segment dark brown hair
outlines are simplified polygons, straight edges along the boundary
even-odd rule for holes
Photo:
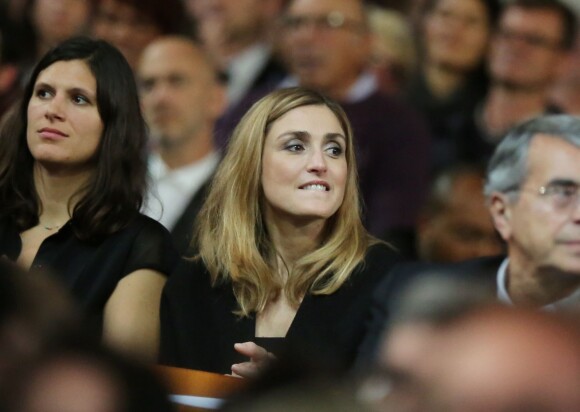
[[[47,53],[36,66],[25,89],[23,98],[0,132],[0,218],[11,218],[21,231],[37,225],[41,206],[33,180],[33,159],[26,141],[27,109],[38,76],[46,68],[59,61],[81,60],[85,62],[96,79],[98,111],[104,126],[96,157],[95,171],[72,211],[73,230],[79,239],[89,240],[113,233],[125,226],[140,210],[146,185],[147,168],[146,161],[146,128],[140,109],[136,85],[131,69],[122,54],[115,48],[104,41],[80,37],[65,41]]]

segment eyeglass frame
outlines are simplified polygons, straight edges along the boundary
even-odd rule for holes
[[[570,179],[556,179],[545,185],[543,185],[538,188],[515,187],[502,191],[503,193],[520,192],[527,191],[538,195],[543,198],[551,200],[552,206],[556,209],[563,210],[580,205],[580,183]],[[563,195],[564,191],[572,189],[571,193],[565,195],[569,197],[568,199],[559,199],[563,202],[567,204],[557,204],[558,200],[554,197],[557,195]]]
[[[524,42],[528,46],[549,50],[559,50],[564,48],[563,40],[558,40],[548,39],[538,34],[526,33],[519,32],[513,29],[503,28],[499,27],[496,31],[494,35],[497,39],[504,41],[513,41],[515,40]]]

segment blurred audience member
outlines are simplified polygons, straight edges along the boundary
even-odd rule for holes
[[[428,352],[434,355],[425,382],[427,393],[427,407],[421,411],[447,411],[451,412],[468,411],[494,412],[515,411],[555,412],[580,410],[580,343],[579,324],[577,318],[513,308],[490,307],[467,315],[450,325],[441,335]]]
[[[367,6],[368,20],[372,38],[371,63],[370,68],[377,78],[380,90],[387,94],[400,95],[406,87],[412,73],[415,69],[416,61],[416,54],[411,27],[403,14],[376,6]]]
[[[71,342],[60,345],[54,349],[38,357],[33,365],[14,376],[13,391],[8,412],[169,412],[175,410],[169,400],[168,393],[158,377],[147,367],[130,361],[94,343],[86,342]]]
[[[580,384],[580,323],[577,315],[545,313],[490,304],[477,297],[471,302],[465,302],[448,311],[437,307],[418,316],[395,323],[383,343],[375,374],[367,376],[359,390],[360,396],[379,410],[404,412],[471,411],[492,412],[519,411],[557,412],[579,410],[580,396],[577,389]],[[424,283],[423,291],[432,284]],[[469,292],[469,287],[462,292]]]
[[[88,20],[92,7],[91,0],[28,0],[26,14],[31,26],[34,37],[34,53],[32,65],[49,50],[68,38],[84,34],[87,28]]]
[[[491,256],[503,253],[503,244],[493,225],[492,219],[489,215],[483,191],[485,176],[484,168],[476,165],[460,164],[448,168],[441,172],[433,181],[427,201],[420,214],[417,227],[417,239],[418,257],[423,260],[438,262],[454,262],[484,256]]]
[[[557,80],[552,90],[550,99],[557,107],[561,107],[566,113],[580,115],[580,33],[578,33],[576,39],[574,51],[571,55],[565,62],[560,75]]]
[[[95,12],[91,22],[91,31],[93,36],[108,41],[120,50],[134,70],[136,69],[140,56],[144,48],[158,36],[166,34],[188,34],[192,29],[186,17],[185,9],[182,0],[91,0],[94,4]]]
[[[493,39],[489,59],[489,71],[491,78],[491,87],[484,99],[480,102],[466,127],[460,134],[462,156],[470,160],[481,161],[487,159],[492,153],[494,148],[510,128],[520,122],[545,113],[559,113],[563,110],[550,103],[549,93],[564,61],[569,57],[576,38],[577,28],[577,18],[572,10],[558,0],[515,0],[506,3],[501,15],[498,27]]]
[[[229,106],[233,107],[245,96],[255,90],[264,87],[272,87],[280,81],[286,73],[272,52],[272,46],[273,26],[281,10],[284,0],[186,0],[187,6],[195,20],[198,28],[198,34],[205,48],[217,66],[227,76],[227,93]]]
[[[27,5],[26,1],[18,0],[0,0],[0,10],[3,12],[3,16],[7,17],[10,21],[20,21],[24,18],[26,5]]]
[[[96,335],[136,356],[155,358],[158,344],[158,310],[161,290],[178,257],[169,234],[159,223],[139,213],[147,183],[146,146],[146,127],[141,114],[136,85],[129,65],[117,49],[103,41],[82,37],[67,40],[48,52],[35,67],[25,89],[23,98],[0,132],[0,253],[25,268],[48,268],[70,291],[80,305],[86,321]]]
[[[425,4],[421,22],[421,29],[419,46],[422,56],[418,71],[412,80],[407,93],[408,100],[425,115],[434,138],[433,155],[433,165],[436,170],[458,160],[457,146],[458,127],[464,124],[466,118],[470,118],[477,104],[485,95],[487,88],[487,79],[484,62],[492,32],[499,10],[498,0],[429,0]]]
[[[13,26],[4,16],[0,14],[0,127],[2,122],[2,119],[7,112],[18,99],[22,93],[20,79],[22,72],[21,62],[22,58],[19,48],[13,40],[16,34]]]
[[[73,302],[65,291],[59,284],[45,274],[37,272],[26,273],[15,265],[3,258],[0,262],[0,410],[9,392],[9,384],[17,372],[31,363],[38,354],[59,343],[63,339],[75,333],[80,326],[80,317],[77,309]]]
[[[409,233],[414,224],[428,184],[429,156],[430,140],[424,123],[413,110],[380,92],[376,77],[369,72],[371,41],[364,5],[361,0],[294,0],[289,2],[281,21],[281,48],[291,73],[278,87],[287,87],[297,85],[314,89],[339,101],[353,125],[361,189],[365,210],[365,224],[373,235],[399,243],[408,242]],[[220,134],[224,138],[223,130],[231,130],[242,116],[243,111],[226,119]]]
[[[483,284],[479,284],[465,278],[448,278],[434,272],[412,282],[390,302],[392,315],[388,323],[384,325],[384,336],[381,338],[376,361],[371,365],[358,365],[361,376],[358,392],[361,399],[374,406],[376,410],[391,410],[400,412],[425,411],[425,380],[428,376],[434,355],[434,346],[441,332],[458,319],[469,313],[493,302],[493,296]]]
[[[194,221],[203,202],[210,181],[219,161],[219,155],[214,147],[213,140],[214,123],[225,107],[225,94],[216,72],[203,51],[192,41],[184,37],[161,37],[153,42],[144,50],[137,72],[140,87],[141,101],[145,118],[148,123],[154,151],[149,160],[149,170],[154,182],[147,200],[146,214],[157,219],[171,231],[180,252],[185,255],[190,246]]]
[[[580,118],[568,115],[546,115],[526,122],[512,129],[496,149],[488,169],[485,193],[494,224],[506,244],[507,255],[479,258],[455,264],[432,264],[418,263],[399,266],[379,287],[375,295],[373,325],[361,349],[361,359],[368,359],[374,355],[377,339],[391,315],[391,303],[409,282],[430,272],[482,282],[491,290],[497,300],[508,305],[537,307],[546,310],[560,310],[578,305],[580,294],[580,181]]]

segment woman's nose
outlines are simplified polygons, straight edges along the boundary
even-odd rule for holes
[[[327,171],[327,160],[325,157],[324,151],[320,149],[316,149],[311,152],[309,159],[308,166],[308,171],[312,172],[316,172],[318,173]]]
[[[64,113],[62,105],[62,102],[60,98],[55,96],[54,98],[50,100],[47,104],[45,116],[48,119],[52,121],[56,120],[60,120],[64,119]]]

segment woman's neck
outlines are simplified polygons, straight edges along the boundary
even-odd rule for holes
[[[60,173],[52,171],[41,165],[36,162],[33,172],[35,188],[41,205],[41,214],[39,217],[42,223],[46,225],[61,225],[70,219],[70,212],[78,201],[78,195],[90,177],[90,173],[85,171],[74,173]]]
[[[425,79],[431,93],[436,97],[443,100],[449,97],[459,89],[465,81],[465,73],[458,71],[450,70],[449,68],[439,65],[431,64],[426,67],[425,72]]]
[[[324,229],[325,221],[321,219],[302,224],[297,224],[291,221],[276,219],[274,222],[271,218],[267,226],[274,247],[282,261],[283,265],[289,270],[294,266],[295,262],[318,247]]]

